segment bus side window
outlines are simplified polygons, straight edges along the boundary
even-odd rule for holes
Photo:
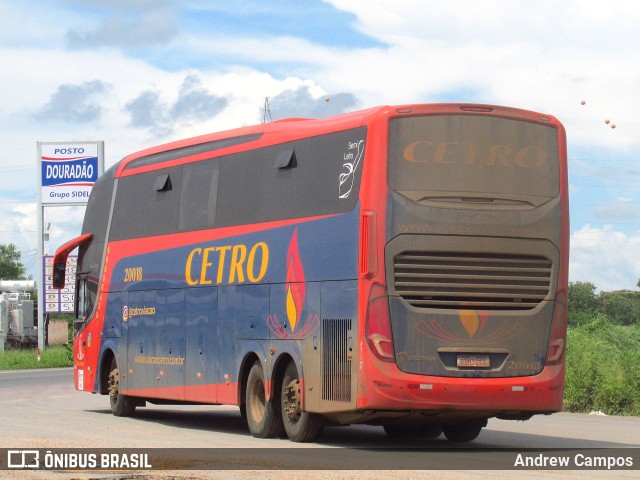
[[[217,159],[202,162],[189,164],[183,167],[178,226],[179,231],[186,231],[212,227],[214,225],[217,202],[219,167],[220,161]]]
[[[87,292],[87,274],[78,274],[76,281],[76,307],[74,328],[76,334],[82,326],[86,320]]]
[[[76,293],[77,299],[75,316],[76,318],[74,324],[76,333],[84,324],[93,312],[97,291],[97,285],[89,279],[89,274],[84,273],[82,274],[78,274],[76,282]]]

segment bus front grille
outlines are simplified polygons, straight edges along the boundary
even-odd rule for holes
[[[543,256],[462,252],[403,251],[394,257],[394,287],[397,294],[414,307],[423,308],[497,310],[529,310],[535,308],[548,296],[551,283],[552,269],[552,261]]]

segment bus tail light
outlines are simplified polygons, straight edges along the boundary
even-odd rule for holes
[[[370,348],[376,357],[382,361],[393,362],[395,357],[393,345],[391,326],[389,311],[387,292],[385,288],[378,284],[373,284],[368,303],[366,325],[366,337]]]
[[[550,335],[546,361],[546,365],[554,365],[560,363],[564,358],[566,342],[567,318],[567,291],[557,293],[555,301]]]
[[[371,211],[365,211],[361,213],[360,236],[360,250],[359,269],[361,277],[366,278],[371,278],[377,274],[377,264],[376,255],[377,253],[375,237],[376,233],[375,226],[375,213]]]

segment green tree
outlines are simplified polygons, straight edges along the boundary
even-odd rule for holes
[[[26,271],[24,266],[21,262],[21,254],[17,249],[16,244],[0,244],[0,279],[12,280],[25,279],[25,273]]]
[[[589,322],[596,316],[602,313],[602,297],[596,293],[596,286],[590,282],[579,282],[571,282],[568,287],[568,321],[570,326],[582,325]]]
[[[621,325],[631,325],[637,322],[640,322],[640,303],[634,293],[629,292],[627,295],[618,293],[619,294],[612,293],[603,295],[603,306],[604,312],[613,323]]]

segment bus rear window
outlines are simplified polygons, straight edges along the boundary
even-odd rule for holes
[[[414,199],[433,199],[487,197],[521,200],[525,199],[536,205],[559,194],[558,134],[555,128],[539,124],[519,120],[477,115],[439,115],[391,119],[389,145],[389,183],[391,188]]]

